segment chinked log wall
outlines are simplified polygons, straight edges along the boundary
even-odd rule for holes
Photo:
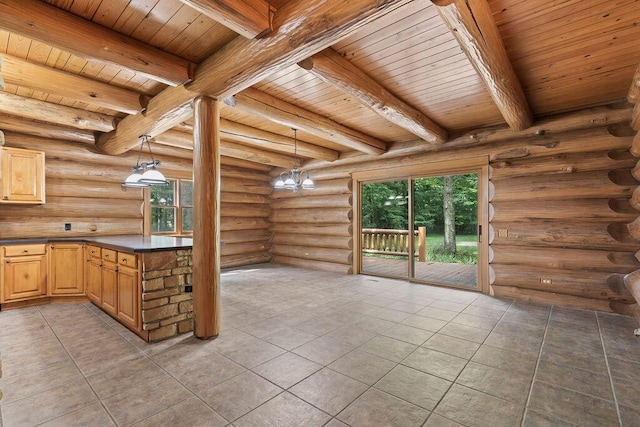
[[[123,192],[119,183],[129,174],[136,161],[137,153],[114,156],[99,154],[92,145],[5,132],[6,146],[45,151],[46,201],[45,205],[1,205],[0,210],[0,239],[115,235],[143,233],[143,190],[130,188]],[[272,167],[221,157],[221,239],[226,243],[221,252],[221,264],[222,268],[270,261],[269,251],[271,235],[268,218],[271,211],[268,203],[271,190],[269,171]],[[161,161],[161,169],[169,178],[190,178],[192,173],[192,151],[176,149],[167,150],[159,147],[154,153]],[[72,231],[64,231],[64,223],[72,223]]]
[[[639,217],[629,201],[638,184],[631,172],[637,161],[628,151],[633,137],[612,135],[614,127],[592,127],[600,118],[584,113],[584,128],[576,129],[575,121],[559,127],[571,130],[519,138],[455,150],[438,149],[430,152],[374,158],[362,163],[350,158],[342,164],[321,166],[317,163],[309,165],[312,177],[323,187],[324,183],[342,183],[336,190],[317,193],[303,190],[301,195],[273,192],[271,218],[274,223],[274,262],[344,272],[350,272],[353,236],[351,228],[352,206],[344,206],[352,194],[348,184],[350,171],[370,170],[488,155],[490,160],[490,231],[490,280],[492,293],[499,296],[509,296],[544,302],[608,311],[610,301],[633,302],[631,296],[618,286],[624,274],[640,269],[640,264],[634,256],[640,245],[629,233],[626,225]],[[294,200],[298,200],[304,211],[294,211]],[[540,278],[551,279],[551,284],[542,283]]]

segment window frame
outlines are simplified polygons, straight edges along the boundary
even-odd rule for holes
[[[145,190],[145,204],[149,208],[145,210],[145,228],[148,232],[149,235],[178,236],[192,236],[194,231],[185,231],[183,228],[183,209],[188,208],[193,209],[193,205],[183,205],[182,188],[182,182],[191,182],[193,187],[193,179],[176,177],[167,177],[166,179],[174,185],[174,203],[171,205],[151,205],[151,188]],[[174,208],[175,227],[175,231],[159,232],[153,231],[153,208]]]

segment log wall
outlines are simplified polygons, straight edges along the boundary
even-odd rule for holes
[[[608,126],[593,127],[594,121],[585,115],[585,127],[579,128],[574,121],[563,131],[523,135],[476,146],[466,143],[458,149],[431,149],[427,152],[402,155],[396,150],[379,157],[348,158],[331,164],[315,162],[305,168],[318,183],[344,183],[333,191],[303,191],[298,195],[274,192],[271,205],[274,236],[274,262],[350,273],[353,237],[350,227],[352,215],[359,214],[342,205],[352,193],[346,186],[351,172],[400,167],[413,164],[447,161],[462,157],[489,156],[490,172],[489,194],[490,246],[489,283],[494,295],[608,311],[610,302],[631,303],[631,295],[617,286],[624,275],[640,268],[640,263],[635,256],[640,244],[630,233],[627,225],[639,217],[632,205],[638,182],[632,173],[637,161],[629,152],[633,137],[616,129],[612,122],[601,121]],[[293,200],[304,206],[306,212],[292,211]],[[552,126],[562,129],[562,122],[555,121]],[[318,208],[325,197],[328,204]],[[313,202],[316,210],[307,208]],[[333,232],[324,231],[330,225]],[[287,226],[292,220],[296,227]]]
[[[0,205],[0,239],[5,239],[143,234],[143,219],[144,195],[141,189],[129,188],[123,191],[120,184],[136,162],[137,152],[116,156],[101,154],[90,144],[5,132],[7,146],[45,151],[46,201],[45,205]],[[229,267],[271,261],[269,252],[271,236],[268,218],[271,212],[269,197],[271,190],[269,171],[272,167],[221,157],[221,239],[225,244],[221,251],[221,267]],[[154,150],[154,154],[161,162],[160,168],[167,177],[189,179],[192,175],[192,152],[188,150]],[[72,231],[64,231],[64,223],[72,223]]]

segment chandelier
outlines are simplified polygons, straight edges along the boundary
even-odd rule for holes
[[[286,189],[291,190],[294,192],[298,192],[300,188],[305,189],[314,189],[314,183],[310,178],[308,172],[300,171],[295,164],[294,167],[288,172],[282,172],[274,185],[274,189]],[[293,128],[294,134],[294,156],[296,163],[298,162],[297,153],[297,129]],[[302,177],[304,174],[304,180]]]
[[[132,169],[132,174],[128,176],[122,184],[123,187],[132,187],[143,188],[155,185],[161,185],[168,184],[168,182],[162,173],[157,168],[161,161],[154,159],[149,142],[150,135],[142,135],[138,138],[142,139],[136,164]],[[140,162],[141,156],[145,142],[147,145],[151,159],[151,162]]]

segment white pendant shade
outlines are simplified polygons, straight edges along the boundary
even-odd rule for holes
[[[166,179],[162,173],[153,166],[145,171],[139,181],[140,183],[152,185],[164,184],[168,183]]]

